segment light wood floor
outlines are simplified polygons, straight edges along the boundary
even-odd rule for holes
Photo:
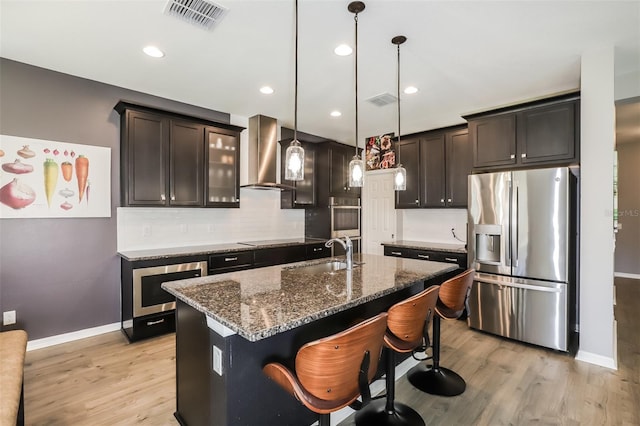
[[[468,329],[462,321],[442,322],[442,365],[453,369],[467,380],[467,390],[462,395],[450,398],[427,395],[415,390],[404,377],[399,379],[395,398],[417,409],[429,425],[640,425],[640,309],[640,283],[630,279],[616,279],[619,369],[615,371],[574,360],[568,355],[511,341]],[[27,356],[25,370],[26,425],[178,425],[173,416],[175,406],[175,336],[171,334],[129,345],[118,331],[88,339],[29,352]],[[349,426],[354,424],[351,416],[341,424]]]

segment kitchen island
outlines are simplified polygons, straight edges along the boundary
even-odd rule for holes
[[[262,365],[276,359],[291,367],[298,349],[305,343],[343,330],[355,323],[384,311],[395,303],[417,293],[429,285],[438,284],[453,275],[457,269],[456,265],[408,259],[400,259],[374,255],[355,255],[357,266],[351,271],[344,269],[334,270],[339,264],[331,259],[301,262],[165,283],[161,287],[176,296],[176,360],[177,408],[175,416],[182,425],[309,425],[317,420],[317,415],[309,410],[262,374]]]

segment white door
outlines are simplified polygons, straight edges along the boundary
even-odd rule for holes
[[[383,255],[384,251],[381,243],[396,240],[398,237],[397,233],[398,225],[395,203],[394,176],[393,170],[382,170],[380,171],[368,172],[366,176],[362,194],[362,213],[363,227],[362,231],[363,243],[362,253]]]

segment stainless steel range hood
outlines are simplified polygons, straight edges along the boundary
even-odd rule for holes
[[[258,189],[287,190],[294,190],[293,186],[277,183],[277,154],[279,149],[277,138],[277,119],[262,115],[257,115],[249,118],[248,135],[249,148],[248,155],[249,179],[247,185],[242,185],[241,188]]]

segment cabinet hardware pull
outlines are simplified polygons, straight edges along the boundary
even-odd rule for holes
[[[175,201],[175,197],[173,194],[171,197],[171,201]]]
[[[454,258],[445,257],[445,260],[448,261],[457,263],[458,261],[458,259]]]
[[[444,199],[441,199],[440,202],[443,203],[444,203]]]
[[[451,203],[452,201],[452,199],[450,198],[446,200],[448,201],[447,202]]]
[[[420,258],[429,260],[430,258],[430,256],[428,255],[418,254],[419,259]]]
[[[163,202],[164,200],[165,202],[166,198],[164,194],[161,194],[161,197],[160,197]]]
[[[522,153],[524,154],[521,154],[521,158],[526,158],[526,153]]]
[[[156,321],[147,321],[146,324],[148,326],[159,324],[164,322],[165,320],[164,318]]]
[[[510,157],[510,159],[514,159],[515,158],[515,154],[511,154]]]
[[[239,259],[236,257],[228,257],[230,258],[225,258],[225,261],[227,262],[231,261],[235,261]]]
[[[393,255],[400,256],[403,254],[400,252],[394,252],[392,250],[391,254]]]
[[[415,201],[415,204],[419,204],[419,200],[417,198]]]

